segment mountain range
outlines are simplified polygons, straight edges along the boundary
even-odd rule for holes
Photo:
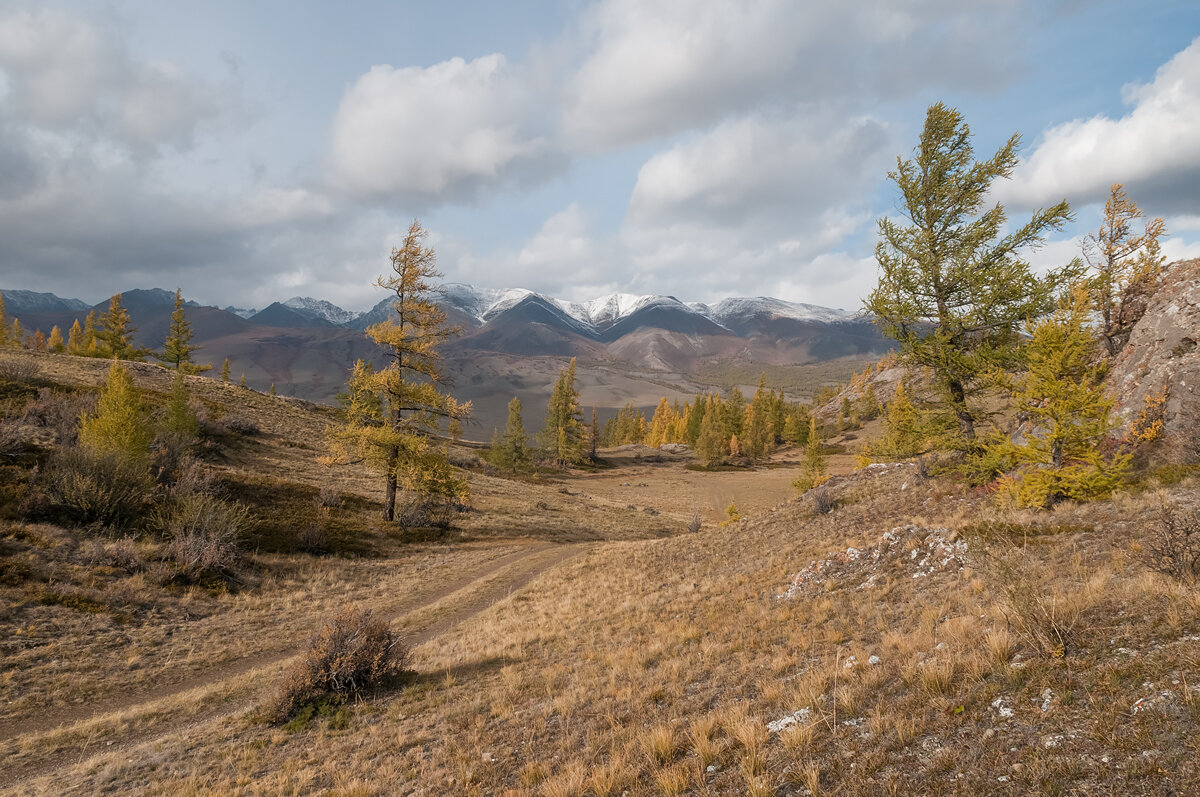
[[[522,289],[490,289],[454,283],[441,286],[440,304],[461,332],[442,349],[459,398],[474,400],[485,425],[502,416],[503,405],[514,395],[539,405],[566,357],[578,357],[585,402],[616,408],[627,402],[653,404],[665,384],[677,386],[667,394],[683,396],[698,389],[687,377],[703,366],[724,363],[782,366],[876,356],[889,348],[870,319],[847,311],[762,297],[728,298],[714,304],[686,303],[672,296],[616,293],[587,302],[570,302]],[[331,401],[343,385],[350,367],[357,358],[380,360],[381,351],[362,332],[388,316],[392,300],[384,299],[366,312],[351,312],[320,298],[296,297],[260,309],[222,308],[186,302],[195,342],[202,347],[198,358],[219,367],[228,356],[235,381],[244,372],[248,385],[318,401]],[[108,301],[92,306],[80,300],[12,289],[2,291],[9,317],[19,317],[27,332],[59,325],[63,332],[93,309],[102,315]],[[161,348],[173,310],[174,292],[158,289],[134,289],[122,294],[141,346]]]

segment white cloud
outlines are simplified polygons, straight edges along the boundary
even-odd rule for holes
[[[655,155],[641,169],[630,201],[629,218],[636,227],[686,220],[704,225],[741,226],[749,222],[760,226],[770,218],[793,228],[802,215],[811,215],[868,193],[884,173],[894,145],[884,124],[869,118],[842,119],[825,111],[783,119],[758,116],[726,122],[710,132]]]
[[[950,0],[861,0],[851,3],[786,0],[609,0],[594,7],[583,25],[589,53],[569,85],[571,100],[563,111],[566,138],[582,148],[607,148],[704,127],[728,115],[767,105],[842,96],[857,100],[894,97],[931,84],[953,89],[1001,84],[1014,74],[1018,49],[1011,45],[1013,30],[1028,10],[1006,0],[964,5]]]
[[[997,194],[1002,200],[1028,206],[1046,205],[1065,197],[1075,203],[1103,201],[1112,183],[1125,183],[1131,195],[1149,212],[1194,211],[1200,174],[1200,37],[1159,69],[1152,83],[1127,86],[1123,93],[1130,111],[1116,120],[1103,115],[1053,126],[1042,135],[1032,155],[1018,167],[1011,183],[997,186]]]
[[[535,93],[528,71],[510,65],[503,55],[493,54],[467,62],[457,57],[426,68],[375,66],[355,82],[344,95],[333,122],[331,164],[335,182],[354,195],[377,198],[390,197],[422,202],[470,198],[480,189],[519,175],[522,171],[545,169],[553,159],[548,140],[536,122]]]
[[[0,70],[4,75],[3,112],[34,130],[117,148],[142,158],[157,154],[163,146],[182,151],[192,147],[198,127],[229,112],[236,103],[228,87],[215,86],[187,77],[172,63],[140,61],[129,55],[118,30],[57,9],[12,7],[0,13]]]

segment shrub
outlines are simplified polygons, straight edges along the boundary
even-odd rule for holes
[[[78,443],[80,419],[83,415],[95,412],[98,397],[93,393],[66,393],[46,388],[39,388],[36,399],[25,408],[22,418],[23,423],[50,430],[60,446],[70,446]]]
[[[409,650],[399,635],[391,630],[386,620],[375,617],[371,610],[347,607],[324,623],[296,664],[284,675],[274,707],[277,720],[285,720],[316,701],[331,698],[336,699],[395,682],[405,673],[409,658]]]
[[[43,514],[47,511],[54,517],[80,525],[97,525],[120,528],[136,526],[145,516],[154,488],[154,481],[147,467],[118,453],[95,452],[79,448],[68,448],[60,451],[50,459],[41,477],[41,494],[33,497],[33,514]]]
[[[1009,624],[1021,637],[1041,654],[1054,658],[1065,657],[1072,651],[1077,639],[1087,598],[1081,584],[1067,589],[1046,589],[1046,582],[1051,577],[1026,549],[1013,547],[999,552],[977,552],[975,563],[989,578],[997,592],[1002,611]]]
[[[32,382],[38,378],[41,372],[39,365],[33,360],[20,357],[13,357],[5,356],[0,358],[0,378],[8,381],[28,383]]]
[[[1183,512],[1168,504],[1162,510],[1159,523],[1150,526],[1140,544],[1139,558],[1150,569],[1189,584],[1195,584],[1200,578],[1200,512]]]
[[[813,500],[814,512],[818,515],[828,514],[836,508],[837,503],[832,494],[826,488],[817,488],[809,492]]]
[[[327,553],[329,549],[328,542],[328,536],[324,527],[320,523],[314,522],[301,528],[297,540],[300,548],[307,553],[317,555]]]
[[[262,431],[255,421],[242,416],[234,416],[223,419],[224,426],[231,432],[244,436],[258,436]]]
[[[693,515],[686,527],[686,531],[689,533],[696,533],[700,531],[702,525],[700,516],[698,511],[694,511]]]
[[[194,579],[207,575],[221,575],[229,573],[236,564],[239,556],[238,541],[249,525],[250,517],[248,510],[239,503],[228,503],[206,493],[195,493],[178,498],[170,509],[159,517],[159,525],[163,536],[168,540],[167,553],[179,568],[182,575]]]

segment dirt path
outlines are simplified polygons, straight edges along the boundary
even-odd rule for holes
[[[582,552],[586,546],[582,544],[558,545],[546,543],[532,545],[489,562],[483,567],[464,573],[462,577],[422,595],[420,600],[389,613],[389,620],[401,627],[410,645],[415,646],[432,639],[491,606],[526,585],[543,572]],[[195,690],[213,687],[242,675],[282,663],[299,653],[295,648],[275,649],[218,666],[193,678],[132,694],[128,693],[95,702],[86,708],[61,711],[6,725],[0,730],[0,743],[22,736],[40,734],[157,704]],[[89,735],[84,745],[59,751],[47,756],[34,758],[0,770],[0,788],[6,788],[27,779],[48,774],[85,759],[94,753],[86,748],[100,743]],[[123,732],[119,741],[109,741],[102,749],[106,753],[126,750],[181,729],[176,723],[165,728],[151,726],[132,733]],[[225,701],[188,717],[187,730],[246,709],[253,702],[253,698],[232,707]],[[406,623],[405,618],[459,593],[465,593],[462,601],[453,603],[445,613],[438,613]]]

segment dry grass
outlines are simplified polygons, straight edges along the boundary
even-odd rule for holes
[[[736,492],[750,483],[740,474],[695,474],[676,464],[629,463],[628,469],[529,485],[474,476],[480,510],[466,519],[475,543],[408,544],[377,534],[374,560],[267,555],[273,573],[254,593],[190,598],[207,616],[172,623],[204,659],[225,633],[251,637],[279,621],[295,636],[315,615],[348,597],[429,583],[428,561],[465,568],[488,554],[491,533],[563,536],[599,540],[579,556],[414,649],[412,684],[289,731],[239,715],[223,717],[136,750],[101,756],[24,785],[29,792],[286,793],[332,791],[443,794],[780,794],[1188,793],[1200,787],[1196,738],[1200,738],[1200,596],[1189,587],[1148,571],[1130,552],[1152,497],[1127,494],[1102,504],[1058,507],[1053,513],[995,515],[985,498],[903,467],[876,469],[828,484],[839,510],[816,517],[804,501],[768,504],[769,487],[758,498],[719,494],[756,510],[736,525],[654,540],[661,528],[681,533],[697,504],[695,485]],[[971,556],[965,566],[920,569],[926,538],[914,533],[895,556],[849,559],[847,549],[868,550],[896,526],[963,528],[1016,576]],[[799,570],[836,552],[848,558],[790,599],[779,598]],[[84,629],[100,626],[99,616],[72,612],[79,623],[63,630],[73,650],[85,649]],[[473,600],[462,594],[413,618],[432,629],[447,608]],[[24,676],[23,665],[53,673],[48,657],[17,665],[22,686],[54,679]],[[246,468],[276,433],[235,454]],[[549,507],[542,517],[521,521],[537,500]],[[1170,492],[1176,499],[1197,488],[1187,480]],[[136,641],[151,631],[148,621],[127,632]],[[163,673],[161,649],[143,661]],[[306,471],[288,479],[318,489]],[[478,588],[503,594],[499,577]],[[786,717],[796,718],[776,733],[767,726]],[[63,617],[62,607],[40,607],[47,617]],[[340,494],[367,493],[346,481]],[[502,533],[484,528],[497,517]]]

